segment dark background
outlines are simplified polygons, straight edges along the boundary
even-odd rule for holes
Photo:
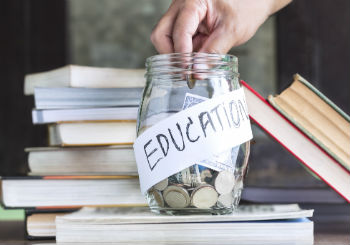
[[[7,0],[0,3],[0,24],[1,28],[0,43],[1,110],[0,125],[0,175],[22,175],[26,173],[26,156],[23,149],[30,146],[46,146],[46,127],[33,126],[31,120],[31,110],[33,106],[33,97],[23,96],[23,79],[25,74],[43,71],[56,68],[70,63],[67,41],[67,10],[65,1],[57,0],[37,0],[33,1]],[[279,92],[291,82],[292,75],[297,71],[317,87],[346,112],[350,112],[349,94],[350,90],[350,1],[346,0],[321,1],[316,0],[297,0],[277,14],[277,79]],[[284,157],[287,161],[295,161],[288,155],[282,155],[280,147],[273,142],[270,151],[259,151],[253,152],[252,158],[258,158],[262,156],[274,158]]]

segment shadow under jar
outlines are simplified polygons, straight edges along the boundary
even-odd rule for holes
[[[140,106],[137,127],[137,136],[141,135],[148,128],[176,113],[204,100],[219,96],[240,88],[238,68],[238,60],[235,56],[203,53],[189,53],[183,54],[176,53],[152,56],[146,60],[146,84]],[[238,206],[243,186],[243,179],[247,168],[250,145],[249,141],[203,161],[194,163],[189,167],[162,180],[147,191],[146,197],[152,212],[174,214],[201,213],[223,214],[230,213]],[[203,166],[205,162],[222,167],[220,168],[211,168]],[[184,103],[186,95],[186,101],[191,103]]]

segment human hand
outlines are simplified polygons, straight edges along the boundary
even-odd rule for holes
[[[197,52],[216,53],[223,54],[228,52],[233,46],[237,46],[246,42],[252,37],[263,22],[272,14],[289,3],[292,0],[173,0],[168,10],[161,19],[151,34],[151,40],[155,47],[159,53],[182,53]]]

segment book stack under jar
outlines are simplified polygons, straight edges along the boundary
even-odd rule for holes
[[[34,95],[35,107],[32,112],[33,124],[48,127],[48,146],[29,148],[24,149],[28,154],[28,164],[29,170],[28,177],[3,179],[3,189],[6,194],[3,198],[3,202],[7,207],[16,208],[25,208],[27,212],[27,227],[28,235],[34,237],[45,237],[53,235],[47,230],[36,229],[32,232],[31,226],[50,219],[55,219],[56,215],[87,206],[146,206],[146,200],[140,191],[136,164],[133,152],[132,145],[136,136],[136,122],[138,106],[143,88],[144,80],[144,70],[135,70],[73,66],[68,66],[54,70],[42,73],[27,75],[25,79],[25,94]]]

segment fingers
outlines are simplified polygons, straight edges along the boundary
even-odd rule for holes
[[[185,5],[180,11],[177,17],[175,22],[173,31],[172,36],[174,47],[174,52],[184,53],[188,53],[193,51],[193,47],[192,38],[196,33],[199,25],[206,15],[206,7],[202,4],[201,4],[195,2],[191,2]]]
[[[173,25],[175,21],[178,11],[178,6],[173,4],[172,4],[164,15],[158,23],[151,35],[151,41],[159,53],[163,54],[168,53],[173,53],[174,51],[173,43],[172,38]]]
[[[230,38],[225,28],[224,27],[220,27],[217,29],[212,33],[210,35],[204,42],[201,48],[200,48],[199,52],[210,53],[225,54],[230,50],[233,45],[231,44],[235,42],[235,41]]]

